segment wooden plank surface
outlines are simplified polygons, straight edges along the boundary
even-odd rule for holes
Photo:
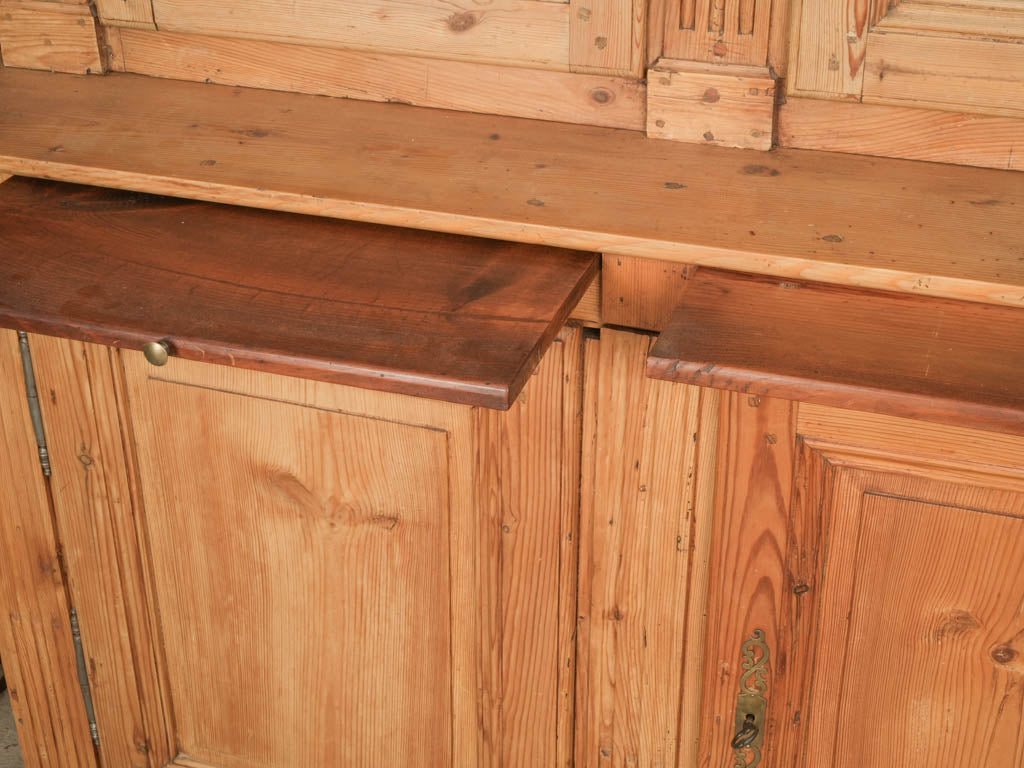
[[[77,673],[75,651],[71,632],[69,596],[61,562],[60,547],[50,504],[50,487],[40,465],[28,407],[18,336],[11,330],[0,330],[0,466],[4,469],[0,491],[0,650],[23,757],[26,768],[97,768],[98,761],[90,737],[89,726]]]
[[[692,269],[689,265],[657,260],[606,254],[602,257],[600,322],[606,324],[661,332],[673,313]]]
[[[263,41],[127,29],[118,30],[121,46],[121,64],[114,69],[153,76],[378,101],[396,101],[413,105],[641,130],[644,126],[645,86],[634,79],[510,67],[470,62],[335,49]]]
[[[785,590],[787,585],[786,557],[789,522],[788,513],[793,490],[796,404],[784,400],[725,392],[720,401],[716,484],[708,575],[709,591],[706,616],[707,628],[703,672],[698,759],[690,764],[702,768],[750,765],[750,751],[732,749],[730,743],[736,731],[737,694],[756,691],[759,686],[744,674],[750,667],[744,653],[744,644],[758,633],[767,650],[767,658],[755,653],[749,661],[764,658],[765,697],[771,702],[778,693],[778,683],[786,669],[785,653],[780,647],[784,621]],[[757,722],[765,732],[763,750],[767,765],[775,765],[772,752],[776,727],[785,732],[786,724]]]
[[[648,140],[641,133],[311,96],[119,75],[89,78],[0,69],[0,102],[18,107],[0,110],[0,166],[4,171],[226,202],[684,262],[777,275],[1014,305],[1024,304],[1022,245],[1024,178],[999,171],[791,150],[766,153]]]
[[[164,340],[182,357],[498,408],[508,407],[598,268],[596,255],[226,206],[16,178],[0,189],[0,325],[137,349],[148,341]]]
[[[153,0],[154,17],[159,30],[219,35],[437,57],[568,70],[569,56],[569,4],[531,0],[496,0],[485,5],[432,0],[249,0],[242,13],[235,5],[211,0]]]
[[[775,82],[767,72],[748,67],[733,68],[695,65],[687,71],[675,70],[664,60],[648,73],[647,133],[650,137],[767,151],[771,148],[775,105]]]
[[[863,100],[951,110],[973,111],[1015,117],[1024,117],[1024,43],[960,38],[943,38],[930,35],[874,32],[869,35],[863,86]]]
[[[653,381],[643,376],[643,364],[651,345],[650,336],[606,328],[585,343],[586,389],[584,401],[578,624],[579,655],[576,766],[691,766],[695,764],[709,551],[712,520],[719,392]]]
[[[1024,435],[1024,389],[1019,372],[1024,369],[1024,310],[804,283],[783,282],[701,271],[691,279],[679,306],[648,359],[648,375],[656,378],[738,391]]]
[[[95,24],[87,4],[47,2],[36,0],[1,0],[0,5],[0,47],[4,66],[83,74],[103,72]]]
[[[791,97],[778,109],[778,141],[781,146],[970,165],[1010,170],[1024,170],[1024,154],[1018,149],[1024,145],[1024,119],[998,116],[913,108],[906,106],[855,103]]]

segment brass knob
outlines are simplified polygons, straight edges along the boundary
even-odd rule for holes
[[[166,364],[168,360],[170,349],[168,344],[163,341],[152,341],[145,344],[143,349],[146,360],[155,366],[162,366]]]

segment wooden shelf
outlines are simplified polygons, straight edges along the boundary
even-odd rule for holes
[[[648,356],[648,377],[761,395],[1024,435],[1024,310],[966,302],[737,275],[702,269],[688,281],[681,303]]]
[[[165,340],[174,356],[499,409],[508,408],[599,268],[596,254],[229,206],[14,177],[0,187],[0,326],[135,349],[151,341]]]
[[[134,75],[80,76],[0,69],[0,169],[21,174],[252,206],[636,256],[652,257],[773,275],[1018,306],[1024,304],[1024,175],[1018,173],[796,150],[765,153],[651,140],[636,132],[149,78]]]

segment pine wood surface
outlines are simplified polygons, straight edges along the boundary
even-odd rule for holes
[[[869,35],[862,96],[866,102],[896,103],[950,110],[975,112],[1024,118],[1024,41],[1008,42],[959,38],[940,38],[925,34],[889,33],[876,32]]]
[[[569,6],[565,3],[530,0],[501,0],[485,5],[466,4],[462,6],[440,0],[394,0],[370,2],[359,0],[253,0],[247,3],[244,13],[229,5],[209,0],[153,0],[153,15],[159,30],[260,39],[410,54],[567,70],[569,62]]]
[[[766,71],[750,67],[724,67],[691,65],[686,69],[673,68],[673,62],[661,60],[648,73],[647,133],[649,137],[769,151],[772,145],[775,104],[775,81]]]
[[[70,624],[70,602],[59,551],[58,534],[50,507],[50,487],[42,473],[28,408],[17,333],[0,329],[0,511],[0,651],[26,768],[98,768],[78,678]]]
[[[586,382],[584,401],[580,541],[576,766],[692,765],[696,755],[706,597],[719,395],[711,390],[652,381],[642,376],[643,363],[651,344],[650,336],[605,328],[585,344]]]
[[[153,574],[157,602],[134,622],[160,617],[159,647],[165,648],[174,713],[167,732],[181,752],[172,764],[188,766],[312,766],[401,764],[438,766],[537,765],[567,765],[572,736],[578,474],[581,331],[567,328],[554,343],[513,409],[504,413],[176,359],[157,371],[136,352],[121,352],[127,381],[127,424],[138,454],[139,498],[134,517],[145,534],[142,569]],[[254,622],[265,631],[225,633],[224,624],[242,627]]]
[[[0,74],[0,97],[19,108],[0,113],[0,167],[12,172],[242,204],[701,264],[794,277],[1006,304],[1024,302],[1024,262],[1019,261],[1023,181],[1012,173],[789,150],[757,155],[744,151],[651,141],[637,133],[298,95],[118,75],[84,78],[4,69]]]
[[[776,765],[793,764],[909,768],[924,760],[956,768],[991,764],[1018,765],[1024,756],[1019,724],[1024,705],[1019,686],[1022,627],[1019,606],[1023,586],[1015,563],[1021,556],[1024,478],[1019,461],[1024,445],[1020,438],[800,404],[798,462],[790,529],[786,622],[781,651],[788,658],[782,686],[771,701],[773,719],[785,725],[773,750]]]
[[[1024,119],[1010,117],[918,108],[907,106],[855,103],[791,97],[779,107],[777,122],[779,145],[789,147],[874,155],[1020,171],[1024,169],[1024,155],[1018,148],[1024,145]]]
[[[107,31],[118,38],[119,46],[112,69],[160,77],[409,104],[430,107],[640,130],[644,127],[645,87],[636,79],[510,67],[471,62],[314,47],[264,41],[128,29],[111,28]]]
[[[602,287],[600,319],[603,323],[637,329],[661,331],[670,319],[678,304],[687,280],[694,269],[689,265],[659,260],[606,254],[602,258],[601,283]]]
[[[736,707],[745,669],[741,646],[759,630],[769,651],[765,696],[770,703],[780,696],[780,683],[789,665],[784,654],[780,653],[785,623],[785,592],[788,582],[786,557],[790,502],[792,498],[797,404],[784,400],[730,392],[721,395],[716,485],[708,578],[707,628],[703,671],[698,768],[713,768],[734,763],[730,743],[736,731]],[[779,765],[772,760],[774,743],[787,724],[770,719],[756,724],[764,733],[764,765]]]
[[[679,306],[648,358],[648,374],[656,378],[849,408],[1024,434],[1024,389],[1018,372],[1024,368],[1024,310],[807,283],[782,282],[700,270],[689,282]]]
[[[46,70],[77,74],[102,73],[104,69],[97,39],[97,30],[88,4],[45,2],[38,0],[3,0],[0,4],[0,44],[4,66]]]
[[[0,322],[20,329],[139,349],[148,341],[165,340],[178,356],[507,409],[598,268],[596,255],[257,210],[19,178],[0,187],[0,226],[6,235],[1,243]]]
[[[85,653],[90,660],[90,682],[101,741],[99,751],[103,765],[130,768],[161,768],[178,753],[165,723],[171,718],[169,701],[164,694],[163,660],[159,645],[159,627],[149,574],[143,566],[146,543],[136,515],[142,510],[127,415],[119,352],[108,347],[35,334],[30,336],[37,379],[47,396],[41,400],[53,470],[53,505],[67,567],[70,592],[77,607]]]

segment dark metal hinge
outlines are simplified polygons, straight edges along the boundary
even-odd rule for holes
[[[51,468],[34,371],[27,334],[22,331],[17,331],[26,387],[27,400],[38,449],[38,454],[43,473],[48,478],[51,474]]]
[[[70,615],[71,626],[77,664],[77,671],[89,724],[91,738],[95,746],[99,748],[99,736],[86,661],[76,609],[71,606]]]

